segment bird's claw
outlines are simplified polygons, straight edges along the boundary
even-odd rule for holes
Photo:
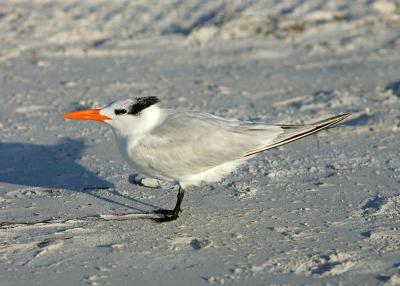
[[[153,211],[153,213],[158,214],[167,215],[171,216],[170,215],[178,214],[182,212],[181,208],[178,209],[180,210],[172,209],[173,210],[167,209],[157,209]]]
[[[156,214],[161,214],[167,216],[173,215],[173,214],[175,210],[163,209],[157,209],[153,211]]]
[[[178,219],[180,211],[181,213],[182,211],[179,207],[179,210],[173,209],[174,210],[162,209],[158,209],[153,212],[156,214],[160,214],[164,216],[165,217],[155,218],[153,220],[159,223],[174,221],[174,220]]]
[[[175,220],[179,217],[171,216],[163,216],[165,217],[155,218],[153,220],[158,223],[170,222]]]

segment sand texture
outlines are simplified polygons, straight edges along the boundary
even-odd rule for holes
[[[240,285],[400,285],[400,1],[293,0],[273,1],[149,1],[90,0],[86,1],[24,1],[6,0],[0,2],[0,285]],[[209,112],[222,117],[290,124],[318,121],[328,116],[349,112],[352,116],[336,127],[278,149],[259,154],[222,181],[211,185],[187,190],[180,220],[160,225],[153,220],[152,210],[175,205],[177,186],[142,177],[127,166],[119,154],[110,129],[99,123],[62,120],[59,115],[75,109],[100,107],[112,100],[150,95],[159,97],[164,107]]]

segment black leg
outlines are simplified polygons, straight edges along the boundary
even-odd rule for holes
[[[175,206],[174,209],[170,210],[163,209],[155,210],[154,213],[159,214],[163,214],[164,216],[165,217],[153,219],[156,221],[159,222],[166,222],[175,220],[179,217],[179,213],[183,211],[181,209],[181,205],[184,195],[184,191],[179,185],[179,191],[177,197],[177,201]]]

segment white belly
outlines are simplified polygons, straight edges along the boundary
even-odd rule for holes
[[[174,168],[159,167],[160,163],[159,158],[154,158],[154,155],[150,160],[145,152],[135,153],[138,141],[132,140],[126,140],[126,138],[117,138],[117,142],[119,150],[122,156],[132,168],[144,175],[154,178],[166,181],[177,181],[183,187],[192,185],[199,186],[204,183],[210,183],[218,181],[236,169],[241,164],[254,156],[250,156],[236,160],[227,162],[210,168],[200,172],[190,172],[190,168],[186,169],[185,172],[174,172]],[[171,164],[176,163],[172,161]]]
[[[237,160],[225,163],[214,167],[207,170],[203,172],[182,178],[179,181],[181,186],[183,187],[192,185],[196,186],[200,186],[204,183],[210,183],[219,181],[233,171],[240,165],[246,162],[249,157],[248,157]]]

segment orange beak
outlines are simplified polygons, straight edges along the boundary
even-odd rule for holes
[[[90,109],[88,110],[83,110],[70,112],[62,115],[63,118],[78,120],[91,120],[100,121],[108,120],[112,119],[104,115],[100,114],[100,109]]]

